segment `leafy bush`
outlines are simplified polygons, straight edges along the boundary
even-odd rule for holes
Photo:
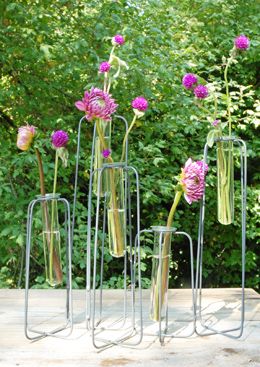
[[[19,287],[23,285],[26,213],[28,203],[39,191],[37,162],[33,152],[19,153],[16,147],[17,127],[27,122],[38,127],[48,137],[57,128],[67,130],[70,135],[70,160],[68,168],[60,173],[58,186],[63,196],[72,202],[78,120],[81,116],[74,106],[74,102],[82,96],[84,90],[92,85],[99,86],[101,81],[97,71],[99,63],[105,60],[111,42],[105,38],[121,32],[126,38],[126,43],[120,50],[121,58],[127,62],[130,68],[111,92],[119,104],[119,113],[129,119],[131,111],[130,101],[138,95],[143,95],[149,100],[150,110],[130,136],[130,163],[137,168],[141,179],[141,227],[146,228],[154,224],[164,224],[174,195],[173,190],[174,178],[188,157],[201,159],[208,128],[206,120],[181,85],[181,79],[185,72],[193,72],[208,80],[222,80],[223,70],[222,56],[227,55],[236,35],[244,32],[251,40],[251,48],[228,73],[233,81],[231,90],[234,103],[234,132],[248,143],[247,270],[246,285],[259,290],[259,257],[257,231],[259,205],[257,199],[259,193],[257,165],[257,152],[258,144],[256,131],[259,108],[257,89],[257,27],[259,23],[257,4],[250,1],[234,0],[230,1],[188,0],[161,0],[159,7],[156,0],[136,1],[52,1],[18,0],[13,2],[2,0],[0,7],[1,20],[0,41],[1,88],[0,99],[0,167],[1,220],[0,225],[0,287]],[[238,221],[233,225],[220,228],[216,221],[216,195],[214,158],[212,153],[210,170],[207,180],[207,219],[205,229],[205,286],[239,286],[240,262],[239,250],[240,228]],[[92,131],[93,125],[87,122],[84,127],[79,182],[79,201],[77,207],[73,259],[74,287],[85,287],[85,263],[87,200]],[[189,277],[187,245],[177,238],[173,251],[171,287],[185,286]],[[197,234],[199,205],[190,206],[182,200],[175,219],[175,226],[190,233],[196,243]],[[122,267],[111,259],[110,255],[105,253],[105,283],[107,287],[122,287]],[[143,240],[142,255],[143,285],[148,287],[151,268],[151,238]],[[52,150],[43,140],[46,186],[51,191],[53,175],[54,159]],[[239,188],[239,178],[236,174],[236,187]],[[41,285],[42,279],[35,280]],[[121,141],[116,137],[115,144]]]

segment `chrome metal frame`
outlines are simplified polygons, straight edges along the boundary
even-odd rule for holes
[[[196,333],[201,336],[204,336],[218,334],[224,335],[234,339],[237,339],[241,337],[243,332],[245,312],[245,262],[246,240],[246,200],[247,170],[247,155],[246,144],[243,140],[232,137],[224,137],[222,138],[215,139],[215,142],[220,141],[231,141],[238,144],[240,151],[241,173],[241,260],[242,264],[241,273],[241,313],[239,326],[228,329],[221,330],[209,325],[211,324],[209,319],[208,325],[202,318],[202,280],[203,258],[203,243],[204,229],[206,201],[206,188],[201,202],[199,227],[198,236],[197,262],[196,279]],[[204,147],[204,162],[207,163],[208,151],[208,144],[206,143]],[[202,332],[198,331],[198,325],[202,326],[204,330]],[[234,335],[234,331],[238,331],[238,335]]]
[[[173,228],[169,230],[172,232],[172,235],[180,235],[184,236],[189,239],[190,255],[190,263],[191,281],[192,301],[191,299],[192,317],[192,325],[193,323],[192,331],[184,335],[176,332],[172,333],[167,333],[169,320],[168,309],[168,293],[167,295],[166,306],[165,304],[166,310],[166,317],[164,329],[163,330],[162,323],[162,317],[161,313],[162,305],[162,296],[160,291],[159,296],[159,313],[158,330],[158,334],[148,334],[144,333],[144,335],[148,335],[159,336],[159,341],[163,345],[165,337],[176,338],[185,338],[189,337],[193,335],[195,331],[195,300],[194,273],[193,260],[194,262],[193,253],[193,246],[192,239],[188,233],[181,231],[177,231]],[[162,233],[167,231],[167,227],[162,227],[163,230],[155,229],[159,227],[150,227],[153,229],[146,229],[139,232],[138,234],[139,242],[141,234],[159,232],[159,269],[163,268],[162,267]],[[159,285],[162,281],[161,272],[160,273]]]
[[[86,281],[86,325],[88,329],[92,331],[92,341],[94,346],[99,349],[104,349],[110,346],[118,344],[130,347],[139,344],[142,338],[142,309],[141,286],[140,257],[140,251],[139,240],[133,247],[132,242],[133,235],[132,230],[131,192],[130,187],[130,173],[134,174],[135,178],[136,196],[136,206],[137,232],[140,232],[140,209],[139,186],[139,177],[135,168],[127,165],[128,153],[128,139],[126,139],[125,152],[125,159],[123,163],[106,164],[100,169],[94,170],[94,160],[95,144],[97,133],[95,123],[93,134],[91,157],[88,202],[87,239]],[[127,317],[127,295],[126,278],[128,263],[130,268],[131,285],[132,315],[132,324],[131,331],[127,330],[124,336],[112,340],[101,337],[102,331],[107,330],[102,321],[103,300],[102,291],[103,269],[103,261],[105,241],[106,223],[107,199],[106,194],[103,203],[102,242],[102,248],[100,268],[100,280],[99,298],[99,319],[96,323],[96,305],[97,301],[96,292],[97,244],[98,240],[100,204],[100,196],[97,196],[96,203],[96,211],[94,236],[94,259],[92,260],[91,242],[92,238],[92,223],[91,218],[93,195],[93,181],[94,175],[98,175],[98,193],[101,186],[101,180],[105,170],[112,167],[115,169],[119,168],[123,168],[127,178],[125,182],[125,200],[127,216],[128,244],[130,248],[129,253],[126,252],[124,259],[124,309],[122,318],[123,322],[120,326],[111,328],[111,331],[119,331],[125,326]],[[78,171],[81,143],[81,133],[82,123],[85,119],[85,116],[79,121],[75,179],[72,224],[72,234],[74,233],[75,221],[75,215],[77,199],[77,193]],[[136,310],[135,284],[136,280],[135,277],[136,271],[139,290],[139,308],[140,314],[139,327],[139,331],[135,320]],[[125,132],[129,129],[126,119],[118,114],[113,117],[120,120],[125,124]],[[126,342],[129,338],[140,333],[138,340],[132,343]],[[93,281],[91,286],[91,277],[93,277]],[[92,265],[94,270],[92,271]]]
[[[70,208],[69,203],[66,199],[62,198],[55,198],[55,200],[64,204],[65,212],[65,224],[64,224],[66,236],[66,317],[65,324],[49,332],[47,332],[29,327],[28,323],[29,303],[29,291],[30,269],[31,240],[32,238],[33,214],[34,209],[36,205],[45,201],[53,200],[54,196],[50,195],[45,197],[41,196],[31,201],[28,207],[27,218],[27,225],[26,248],[26,271],[25,294],[25,326],[24,324],[25,336],[30,340],[37,340],[43,338],[47,336],[60,337],[65,337],[57,334],[65,329],[69,329],[69,332],[66,337],[70,335],[72,331],[73,326],[72,303],[72,283],[71,260],[71,237],[70,214]],[[31,336],[30,333],[39,334],[36,336]]]

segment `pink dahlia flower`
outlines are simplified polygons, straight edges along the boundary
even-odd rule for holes
[[[20,150],[25,151],[29,149],[33,140],[34,134],[35,136],[35,128],[34,126],[26,125],[27,126],[23,126],[18,129],[17,144],[17,146]]]
[[[148,102],[144,97],[140,96],[138,97],[137,97],[133,100],[131,104],[133,108],[139,110],[139,111],[143,111],[147,110],[148,106]]]
[[[118,34],[112,38],[112,43],[115,45],[123,45],[125,42],[124,37],[122,35]]]
[[[55,148],[59,148],[64,147],[67,145],[69,138],[67,132],[66,132],[62,130],[58,130],[53,133],[51,137],[52,143]]]
[[[90,121],[95,118],[99,118],[106,121],[111,121],[111,115],[115,112],[118,105],[115,102],[110,96],[110,95],[103,91],[97,88],[91,88],[91,90],[84,93],[84,97],[81,101],[76,101],[75,105],[78,109],[85,112],[87,121]]]
[[[244,50],[248,49],[250,45],[250,40],[244,35],[243,34],[239,35],[239,36],[235,38],[234,43],[235,47],[240,50]]]
[[[99,67],[99,72],[102,73],[109,72],[109,71],[111,67],[110,63],[105,61],[106,62],[102,62]]]
[[[205,176],[208,170],[208,165],[203,162],[204,161],[199,161],[193,162],[190,157],[185,164],[184,168],[182,170],[180,182],[182,186],[184,192],[184,196],[187,202],[190,204],[194,201],[199,201],[202,197],[204,192],[205,184]]]
[[[208,95],[208,90],[206,86],[202,85],[199,85],[194,88],[194,95],[199,99],[205,99]]]
[[[185,74],[182,80],[182,82],[183,86],[187,89],[189,89],[193,88],[194,84],[196,84],[198,81],[197,77],[196,76],[196,75],[189,73],[187,74]]]

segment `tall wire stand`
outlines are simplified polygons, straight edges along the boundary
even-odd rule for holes
[[[196,288],[197,292],[196,297],[196,333],[201,336],[204,336],[218,334],[224,335],[234,339],[240,338],[243,332],[245,313],[245,262],[246,240],[246,200],[247,170],[247,155],[246,144],[243,140],[232,137],[225,137],[214,140],[217,141],[231,141],[239,146],[240,155],[241,177],[241,284],[240,307],[240,320],[237,326],[221,329],[216,327],[217,322],[216,319],[217,315],[203,308],[202,303],[202,290],[203,258],[204,226],[205,220],[206,198],[206,188],[203,196],[200,209],[200,216],[198,236],[197,262],[196,281]],[[208,146],[206,142],[204,149],[204,162],[207,163],[208,153]],[[207,316],[207,320],[203,320],[203,311]]]

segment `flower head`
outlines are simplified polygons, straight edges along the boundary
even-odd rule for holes
[[[249,48],[250,42],[250,40],[244,35],[243,34],[239,35],[239,36],[235,38],[234,43],[234,44],[236,48],[237,49],[241,50],[245,50]]]
[[[91,90],[85,92],[82,101],[78,101],[74,104],[78,109],[85,112],[87,121],[90,121],[95,118],[101,118],[102,120],[109,121],[111,120],[111,115],[115,112],[118,105],[115,102],[110,96],[110,95],[100,89],[96,88],[91,88]]]
[[[199,161],[193,162],[190,157],[185,164],[184,168],[182,170],[180,178],[180,183],[182,187],[184,192],[184,196],[187,202],[190,204],[194,201],[197,201],[201,199],[203,195],[205,186],[205,176],[208,170],[208,166],[203,161]]]
[[[69,138],[67,132],[66,132],[62,130],[58,130],[53,133],[51,137],[52,143],[54,147],[54,148],[58,148],[65,147],[67,145]]]
[[[133,100],[131,104],[134,109],[141,111],[146,111],[148,107],[148,102],[144,97],[140,96],[138,97],[137,97]]]
[[[197,85],[194,89],[194,95],[199,99],[205,99],[208,95],[208,88],[206,86],[202,85]]]
[[[106,62],[102,62],[99,67],[99,72],[102,73],[109,72],[109,71],[111,67],[110,63],[105,61]]]
[[[106,149],[102,151],[102,154],[104,158],[108,158],[110,156],[111,152],[111,150],[110,149]]]
[[[119,34],[115,35],[112,39],[112,44],[115,45],[119,45],[119,46],[124,44],[125,42],[124,37],[122,35]]]
[[[192,89],[194,85],[195,84],[199,81],[198,80],[196,76],[196,75],[189,73],[187,74],[185,74],[182,80],[182,82],[183,86],[187,89]]]
[[[26,125],[27,126],[23,126],[18,129],[17,144],[17,146],[20,150],[25,151],[29,149],[33,140],[34,134],[35,136],[35,128],[34,126]]]
[[[220,121],[220,120],[217,119],[213,121],[212,124],[215,128],[216,127],[219,125]]]

